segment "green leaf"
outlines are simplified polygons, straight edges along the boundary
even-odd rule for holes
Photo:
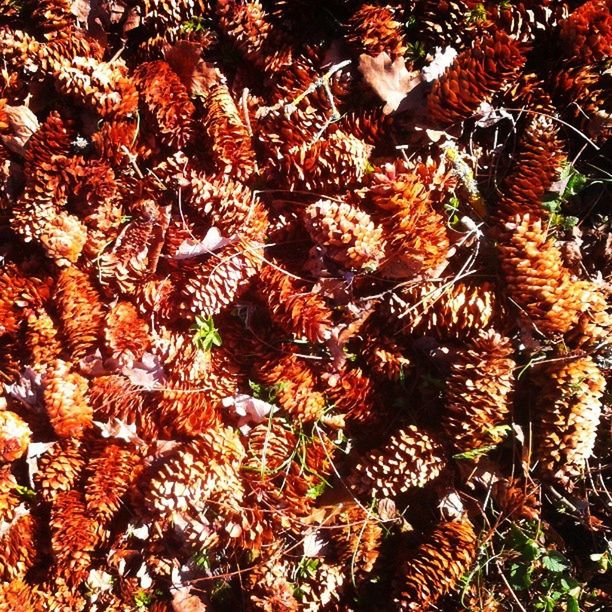
[[[193,341],[197,348],[204,351],[210,351],[213,346],[221,347],[222,343],[221,336],[216,328],[212,317],[210,316],[206,317],[196,316],[195,321],[190,330],[194,333]]]
[[[529,588],[531,584],[531,569],[527,564],[514,562],[510,565],[509,574],[509,581],[512,587],[516,590],[525,590]]]
[[[549,571],[556,573],[561,573],[569,568],[569,563],[565,557],[556,551],[550,549],[546,554],[542,556],[541,561],[543,567]]]
[[[569,597],[568,598],[567,603],[566,612],[580,612],[579,602],[578,601],[575,597],[571,596]]]
[[[487,445],[474,449],[461,453],[453,455],[453,459],[460,460],[471,460],[486,454],[493,449],[497,448],[497,444],[490,444],[492,445]]]
[[[324,491],[326,487],[326,481],[322,481],[319,483],[309,488],[306,493],[306,497],[313,499],[317,499]]]

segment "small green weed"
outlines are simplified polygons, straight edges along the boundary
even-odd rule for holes
[[[206,317],[196,316],[195,321],[190,330],[194,333],[193,341],[198,349],[208,352],[214,347],[218,347],[222,345],[221,336],[216,328],[212,317],[210,316]]]

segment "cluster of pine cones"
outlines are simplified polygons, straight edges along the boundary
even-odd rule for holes
[[[526,490],[548,483],[572,490],[597,445],[611,326],[603,258],[594,263],[598,237],[570,244],[543,199],[559,187],[563,169],[600,165],[611,130],[608,99],[612,26],[609,0],[497,2],[242,0],[0,0],[0,610],[270,610],[431,609],[448,601],[462,576],[474,566],[485,529],[481,499],[500,517],[539,514],[537,499]],[[580,221],[586,230],[606,201],[587,199]],[[485,487],[472,476],[485,465],[492,478]]]

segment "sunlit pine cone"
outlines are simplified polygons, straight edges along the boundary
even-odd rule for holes
[[[345,39],[358,55],[362,53],[375,57],[383,52],[387,52],[391,59],[404,56],[407,50],[402,23],[396,19],[399,8],[389,5],[377,6],[373,4],[362,4],[360,8],[352,14],[347,23]]]
[[[410,359],[405,356],[405,350],[392,335],[381,334],[374,324],[367,323],[360,331],[360,335],[363,339],[359,352],[371,372],[380,379],[401,380],[412,366]]]
[[[417,273],[425,269],[434,268],[446,259],[450,247],[445,218],[433,208],[428,189],[416,174],[408,171],[400,171],[389,163],[369,177],[370,186],[367,193],[368,199],[381,211],[378,218],[385,228],[384,238],[388,241],[386,255],[392,267],[396,267],[399,261],[406,270],[405,275]],[[386,275],[384,267],[380,274]]]
[[[45,599],[45,608],[52,612],[59,612],[63,610],[70,610],[76,612],[85,612],[91,601],[81,594],[80,589],[76,586],[67,582],[66,578],[59,575],[57,571],[54,571],[52,576],[41,585],[41,592]]]
[[[340,203],[330,200],[320,200],[306,208],[304,223],[314,242],[325,248],[327,254],[342,266],[351,269],[366,269],[373,270],[377,268],[384,255],[383,229],[376,225],[367,213],[346,203]]]
[[[60,266],[68,266],[76,262],[79,258],[87,241],[87,228],[77,217],[63,210],[58,210],[51,200],[42,199],[38,201],[34,200],[34,194],[31,189],[27,188],[14,209],[11,224],[12,229],[27,243],[34,241],[42,247],[49,258],[53,260]]]
[[[343,592],[343,586],[346,581],[346,577],[344,569],[338,565],[330,563],[322,559],[312,574],[305,578],[298,581],[298,586],[300,590],[300,596],[301,609],[306,610],[338,609],[340,605],[339,602]]]
[[[138,93],[134,85],[134,81],[128,75],[128,70],[125,64],[116,60],[112,63],[101,62],[92,57],[76,56],[69,64],[64,61],[58,62],[52,62],[55,84],[59,92],[73,99],[76,103],[96,112],[102,117],[116,117],[131,116],[137,112],[138,104]]]
[[[251,136],[235,103],[227,86],[223,81],[220,80],[212,86],[205,99],[204,119],[203,124],[210,141],[212,156],[217,170],[222,173],[231,175],[238,180],[247,180],[256,169],[256,160],[253,148]]]
[[[444,47],[451,46],[459,50],[463,50],[470,45],[474,38],[487,27],[487,21],[474,18],[474,11],[478,9],[479,3],[474,0],[446,0],[442,2],[438,0],[425,0],[419,8],[419,12],[415,14],[418,38],[426,41],[426,48]]]
[[[370,451],[365,455],[352,467],[348,480],[349,487],[356,493],[365,499],[387,497],[395,498],[413,488],[421,488],[439,476],[445,463],[442,447],[428,434],[411,425],[400,430],[381,447]]]
[[[38,27],[42,29],[45,39],[50,40],[70,29],[74,24],[74,16],[71,11],[71,2],[68,0],[40,0],[34,6],[31,14],[31,18]]]
[[[183,301],[181,307],[187,316],[214,316],[231,307],[235,302],[249,287],[262,262],[261,255],[261,247],[257,243],[246,241],[226,246],[217,252],[201,265],[197,273],[187,278],[181,291]]]
[[[98,273],[104,281],[112,283],[118,287],[119,291],[125,294],[131,294],[135,293],[144,280],[155,270],[163,244],[163,237],[170,220],[169,207],[160,207],[155,200],[148,198],[143,198],[138,200],[132,205],[131,210],[133,217],[122,229],[109,252],[105,252],[98,260]]]
[[[22,610],[37,610],[48,609],[44,607],[47,600],[47,596],[37,588],[32,586],[19,577],[12,580],[0,583],[0,609],[17,611]]]
[[[260,295],[265,302],[273,319],[284,331],[294,334],[299,338],[305,337],[308,341],[314,344],[327,340],[331,336],[332,322],[332,312],[320,295],[307,289],[304,283],[283,269],[281,263],[271,259],[261,270],[257,280],[257,286]]]
[[[486,9],[488,18],[496,27],[505,31],[520,42],[530,42],[536,39],[551,36],[556,33],[559,21],[567,12],[567,4],[537,0],[523,0],[517,3],[503,3],[487,4]]]
[[[215,530],[221,528],[225,529],[225,523],[239,515],[244,494],[244,488],[238,476],[239,466],[246,453],[237,432],[229,428],[221,427],[209,430],[183,447],[162,465],[149,484],[145,499],[145,506],[149,511],[159,513],[163,516],[169,516],[176,512],[191,514],[195,512],[194,517],[211,509],[211,519],[215,521]]]
[[[159,437],[159,429],[156,417],[149,406],[145,404],[145,398],[141,387],[132,384],[128,378],[118,375],[110,375],[91,378],[88,400],[93,409],[94,419],[101,422],[106,422],[118,419],[129,426],[134,426],[138,436],[147,441],[153,441]]]
[[[430,610],[441,597],[454,589],[463,575],[470,569],[476,558],[477,537],[471,524],[467,518],[441,523],[426,540],[417,549],[410,560],[406,561],[399,566],[394,602],[400,609],[419,610]]]
[[[4,334],[14,334],[18,332],[29,308],[40,309],[49,299],[54,281],[49,277],[27,274],[19,268],[11,264],[4,264],[0,270],[0,336]]]
[[[147,116],[151,118],[155,128],[154,132],[162,144],[169,147],[181,149],[191,142],[195,134],[193,120],[195,108],[189,97],[185,87],[177,75],[165,61],[154,61],[140,64],[134,73],[133,77],[147,112]]]
[[[384,114],[381,108],[374,108],[372,109],[361,109],[347,112],[338,123],[338,127],[341,131],[351,134],[369,145],[375,146],[388,141],[394,126],[394,117]]]
[[[59,437],[66,438],[72,437],[79,438],[83,436],[86,430],[92,427],[93,411],[87,400],[88,381],[76,372],[71,372],[71,364],[58,359],[50,365],[42,380],[44,402],[48,417],[55,432]]]
[[[540,473],[563,481],[571,477],[580,475],[585,468],[585,463],[592,455],[602,408],[602,397],[605,386],[605,379],[590,356],[571,360],[552,361],[539,367],[534,379],[540,388],[537,398],[532,424],[533,432],[533,453],[532,464],[537,463],[537,469]]]
[[[359,579],[372,572],[374,565],[379,557],[383,534],[379,519],[370,511],[355,503],[351,503],[341,510],[335,518],[329,533],[331,542],[335,545],[339,560],[343,564],[350,576],[355,576]]]
[[[263,423],[253,428],[249,434],[247,453],[242,469],[244,477],[256,499],[263,500],[264,505],[273,508],[273,512],[269,514],[269,520],[275,525],[287,528],[295,527],[294,522],[295,517],[303,517],[311,512],[316,496],[312,493],[330,476],[336,448],[326,435],[300,436],[292,427],[276,418],[269,423]],[[299,530],[303,526],[299,523]]]
[[[17,481],[12,473],[10,463],[0,467],[0,524],[12,521],[21,503],[20,497],[17,491]]]
[[[135,307],[130,302],[120,301],[106,314],[104,331],[105,343],[114,358],[128,364],[140,359],[150,347],[149,329],[146,321],[140,317]]]
[[[281,152],[278,158],[267,158],[269,180],[279,182],[279,187],[294,190],[306,190],[321,193],[339,193],[362,179],[373,147],[352,135],[337,131],[327,137],[301,143]],[[343,177],[341,183],[337,179],[338,175]]]
[[[511,358],[513,350],[510,340],[491,330],[482,332],[463,347],[455,352],[451,367],[451,373],[447,381],[446,398],[446,411],[442,420],[442,427],[456,452],[465,452],[501,442],[505,437],[505,432],[501,431],[500,427],[507,424],[514,378],[513,371],[516,364]]]
[[[300,422],[311,422],[321,420],[327,408],[324,396],[316,388],[316,380],[315,375],[305,360],[301,359],[292,353],[278,356],[272,355],[262,362],[256,362],[255,369],[257,378],[274,390],[276,403],[291,416]]]
[[[573,60],[577,59],[582,63],[587,64],[603,60],[608,60],[612,54],[612,16],[610,12],[610,3],[606,0],[588,0],[575,9],[568,17],[559,23],[559,46],[561,53]]]
[[[266,56],[266,47],[271,31],[271,25],[265,10],[258,0],[240,3],[229,0],[221,0],[216,3],[216,9],[219,27],[223,33],[250,63],[260,68],[264,67]]]
[[[219,425],[219,415],[209,394],[208,389],[200,387],[197,383],[183,382],[172,382],[166,384],[163,390],[156,393],[156,414],[161,433],[173,440],[177,436],[186,436],[195,437],[206,431]],[[225,394],[224,390],[215,390],[227,397],[230,393]]]
[[[448,126],[462,121],[472,116],[483,102],[487,102],[505,83],[517,77],[519,71],[525,63],[525,59],[516,41],[500,30],[491,35],[486,35],[471,48],[464,51],[457,56],[453,63],[434,84],[427,101],[430,119],[441,126]]]
[[[499,204],[497,216],[503,219],[511,219],[517,214],[522,215],[528,213],[532,220],[548,218],[548,214],[542,203],[544,197],[559,174],[565,158],[555,122],[546,117],[537,117],[529,125],[521,137],[511,171],[506,177],[502,186],[503,195]]]
[[[345,416],[347,421],[359,424],[374,423],[379,418],[380,402],[373,381],[359,368],[346,368],[338,372],[334,372],[324,375],[323,378],[327,385],[325,393],[337,413]]]
[[[567,332],[578,323],[580,314],[589,302],[589,283],[572,279],[569,271],[564,266],[560,251],[547,236],[546,229],[541,220],[532,221],[529,214],[521,216],[517,215],[512,221],[505,224],[498,245],[501,268],[504,273],[509,296],[518,304],[528,321],[533,323],[539,331],[545,334],[561,334]]]
[[[72,439],[59,441],[38,459],[38,470],[33,478],[36,491],[45,502],[52,502],[59,493],[71,490],[75,485],[80,477],[86,462],[87,452],[78,440]]]
[[[401,326],[402,333],[411,336],[431,335],[440,338],[464,338],[472,336],[491,325],[496,313],[498,306],[493,288],[490,284],[475,285],[459,282],[449,287],[427,283],[422,283],[412,287],[405,287],[391,294],[384,306],[383,310],[388,312],[394,320],[394,324]]]
[[[137,0],[136,4],[138,5],[144,18],[144,23],[150,28],[159,32],[163,31],[169,27],[178,26],[194,18],[209,15],[209,8],[204,0]]]
[[[239,362],[236,357],[236,350],[227,339],[227,329],[221,329],[221,336],[222,346],[214,347],[207,351],[199,348],[193,343],[193,336],[186,334],[170,334],[165,340],[166,344],[162,356],[165,371],[171,384],[170,388],[196,389],[206,394],[207,398],[212,408],[223,399],[236,393],[239,387],[246,384],[245,373],[241,369]],[[200,400],[194,399],[196,403]]]
[[[61,270],[57,279],[53,295],[54,302],[62,325],[61,330],[73,358],[77,359],[83,357],[98,342],[103,319],[100,295],[91,282],[89,276],[76,268],[72,267]]]
[[[0,462],[11,462],[16,460],[23,456],[26,452],[30,441],[31,431],[27,424],[14,412],[0,409]]]
[[[16,578],[24,579],[28,571],[34,564],[38,558],[40,549],[36,536],[39,526],[35,518],[24,506],[20,506],[9,523],[2,525],[2,532],[0,536],[0,547],[3,552],[0,556],[0,583]]]
[[[261,202],[251,189],[239,181],[228,175],[207,176],[195,171],[189,174],[187,178],[189,184],[185,194],[185,201],[197,215],[209,219],[215,227],[219,229],[223,237],[230,238],[236,234],[247,234],[256,240],[259,232],[259,239],[263,241],[267,226],[258,228]]]
[[[612,113],[609,107],[609,76],[602,78],[598,69],[592,65],[579,63],[581,64],[558,68],[549,75],[550,86],[554,100],[558,108],[563,109],[562,116],[584,131],[596,142],[605,142],[612,134],[611,122],[612,118]]]
[[[290,579],[290,563],[283,555],[279,544],[279,550],[265,555],[258,559],[253,568],[249,573],[246,580],[246,588],[250,603],[249,610],[265,612],[297,612],[302,609],[301,605],[295,597],[295,585]]]
[[[100,444],[87,464],[87,479],[85,483],[85,501],[87,513],[102,524],[108,524],[121,507],[123,498],[126,492],[139,475],[142,459],[137,449],[126,444],[117,443]]]
[[[589,294],[589,298],[587,308],[580,316],[577,326],[567,335],[567,342],[571,347],[585,350],[592,349],[599,349],[609,343],[612,336],[612,313],[610,309],[609,291],[597,284],[593,283],[592,290]]]
[[[30,314],[27,320],[26,335],[26,346],[30,354],[32,367],[38,371],[43,372],[48,364],[52,362],[59,357],[62,350],[58,329],[53,321],[46,311],[42,310],[36,314]]]
[[[87,577],[91,568],[91,556],[102,535],[101,529],[98,523],[87,516],[86,508],[80,492],[75,490],[58,493],[52,504],[49,525],[51,533],[51,546],[58,573],[71,585],[76,586],[82,583]]]
[[[96,152],[98,152],[102,160],[107,162],[114,166],[120,166],[128,160],[128,154],[135,154],[138,130],[138,125],[136,120],[131,118],[112,118],[104,121],[100,127],[91,137],[92,145]]]

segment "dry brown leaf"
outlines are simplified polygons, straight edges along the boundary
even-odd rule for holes
[[[409,72],[406,68],[405,61],[400,56],[393,61],[386,52],[382,52],[378,56],[374,57],[364,54],[360,55],[359,69],[365,80],[386,104],[383,109],[384,114],[390,114],[398,109],[409,93],[422,82],[422,77],[419,71]]]
[[[179,41],[165,52],[165,58],[187,89],[192,97],[206,95],[212,83],[216,82],[220,77],[218,71],[210,64],[204,61],[201,57],[202,48],[199,44],[187,41]]]
[[[25,145],[33,133],[37,131],[39,124],[37,117],[26,105],[15,106],[5,105],[4,111],[9,120],[10,130],[9,134],[2,135],[2,140],[5,146],[18,155],[23,155]]]

